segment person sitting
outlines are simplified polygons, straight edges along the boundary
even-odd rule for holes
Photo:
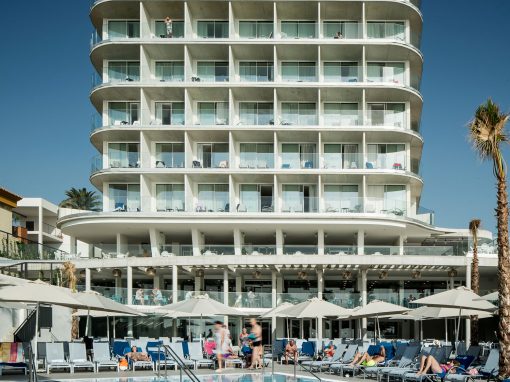
[[[163,300],[163,298],[161,290],[158,288],[154,288],[152,292],[152,296],[154,305],[161,305]]]
[[[131,346],[131,351],[125,354],[125,356],[128,360],[137,361],[150,361],[150,358],[147,353],[143,352],[138,352],[138,350],[136,346]]]
[[[324,348],[323,353],[324,351],[324,356],[329,359],[333,358],[334,355],[336,350],[336,346],[334,345],[332,341],[330,341]]]
[[[297,346],[294,340],[290,339],[285,348],[285,363],[288,364],[288,359],[290,358],[294,360],[292,361],[296,364],[298,356],[298,351]]]
[[[350,364],[350,366],[360,366],[358,365],[370,367],[376,366],[379,363],[385,361],[386,355],[384,346],[381,346],[378,353],[371,356],[366,352],[362,354],[357,352],[353,360]]]
[[[145,300],[144,290],[141,288],[140,288],[136,291],[135,295],[135,299],[138,305],[144,305],[144,298]]]
[[[445,364],[441,364],[431,355],[426,356],[422,355],[420,363],[420,368],[416,375],[418,376],[428,374],[431,372],[438,375],[442,380],[446,375],[446,374],[450,372],[455,372],[455,369],[458,364],[456,361],[448,362]]]

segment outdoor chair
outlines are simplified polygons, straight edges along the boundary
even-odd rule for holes
[[[347,344],[337,344],[335,352],[331,359],[324,359],[320,361],[306,361],[301,363],[302,368],[306,370],[308,368],[312,371],[322,371],[327,368],[328,368],[333,364],[341,362],[344,353],[347,347]]]
[[[151,369],[155,371],[154,365],[152,361],[134,361],[130,359],[128,359],[128,363],[132,371],[136,371],[136,368],[145,369]],[[124,349],[123,354],[123,356],[131,351],[131,347],[128,346],[128,347]],[[142,352],[142,348],[141,347],[137,347],[137,352]],[[130,345],[133,346],[135,345]]]
[[[109,369],[114,368],[119,372],[119,364],[116,358],[111,357],[109,344],[106,342],[94,342],[93,345],[94,356],[94,360],[96,367],[96,372],[99,372],[101,368],[105,368]]]
[[[363,365],[345,365],[342,369],[342,374],[345,372],[350,372],[354,376],[363,369]],[[382,345],[378,344],[376,345],[370,345],[366,352],[367,352],[369,356],[373,356],[379,353],[379,350]],[[375,365],[378,366],[382,366],[382,364],[378,364],[380,365]]]
[[[448,374],[454,374],[449,372],[445,373],[431,373],[418,375],[415,373],[406,373],[403,378],[403,382],[410,381],[424,381],[434,382],[438,378],[444,379]],[[456,369],[463,370],[467,370],[470,366],[474,360],[474,358],[470,356],[457,356],[454,361],[459,363],[461,365],[455,368]],[[444,363],[445,360],[440,361],[438,360],[439,363]]]
[[[23,343],[9,342],[0,343],[0,377],[3,373],[3,370],[21,370],[26,376],[27,372],[28,366],[25,360],[24,354]]]
[[[404,376],[408,373],[413,373],[417,372],[420,364],[420,360],[423,355],[431,355],[435,357],[440,363],[446,359],[445,355],[447,350],[448,350],[448,355],[452,347],[449,347],[450,350],[443,348],[445,347],[423,347],[421,351],[415,359],[409,366],[400,368],[395,368],[384,373],[387,377],[388,382],[390,378],[395,378],[403,381]]]
[[[315,355],[315,343],[310,341],[307,341],[302,344],[300,354],[298,357],[297,362],[300,363],[304,361],[311,361]]]
[[[412,345],[408,345],[400,359],[401,360],[396,360],[395,357],[384,366],[380,367],[376,367],[371,371],[366,373],[367,375],[376,373],[377,379],[379,380],[381,376],[397,369],[401,369],[408,368],[413,362],[421,349],[421,345],[417,344]]]
[[[166,354],[163,341],[148,341],[146,347],[147,353],[150,357],[156,369],[157,370],[161,370],[162,365],[166,368],[171,367],[175,367],[176,365],[175,361],[171,357],[167,357]]]
[[[461,368],[460,370],[459,367],[456,374],[450,373],[445,376],[445,381],[458,382],[464,382],[484,379],[491,380],[491,379],[496,380],[498,375],[499,357],[499,349],[491,349],[487,358],[484,364],[475,368],[477,370],[477,374],[471,374],[468,369]]]
[[[72,372],[72,367],[70,363],[65,360],[63,343],[46,343],[46,373],[49,374],[52,369],[58,369],[69,370],[69,372]]]
[[[87,359],[87,354],[86,350],[85,343],[73,342],[69,344],[69,361],[71,364],[73,373],[78,369],[91,369],[95,371],[95,364]]]
[[[331,373],[337,373],[342,374],[343,372],[343,367],[349,364],[353,360],[356,353],[358,349],[358,345],[356,344],[352,344],[348,345],[342,358],[339,362],[332,363],[329,365],[329,369]]]
[[[195,363],[195,369],[197,369],[201,366],[214,367],[214,361],[205,357],[203,352],[201,343],[199,342],[191,342],[193,343],[188,343],[188,347],[190,359]]]
[[[173,351],[178,358],[179,359],[174,361],[176,361],[175,368],[176,369],[182,365],[193,368],[195,366],[195,362],[191,360],[185,358],[183,346],[183,342],[177,342],[179,343],[172,342],[169,346]],[[172,354],[172,359],[174,355],[175,354]]]

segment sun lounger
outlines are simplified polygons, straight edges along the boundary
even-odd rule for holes
[[[165,350],[164,344],[160,341],[149,341],[146,348],[147,352],[155,366],[156,370],[161,370],[162,365],[166,368],[171,367],[175,367],[176,363],[171,357],[167,357]]]
[[[178,367],[182,364],[186,365],[185,366],[193,368],[195,366],[195,362],[191,360],[185,358],[183,347],[183,342],[178,342],[180,343],[171,343],[169,346],[173,351],[178,358],[178,362],[176,361],[175,367],[176,371]],[[174,354],[169,358],[173,358]]]
[[[214,361],[205,357],[200,343],[193,342],[188,344],[189,354],[190,358],[195,364],[195,369],[196,369],[201,366],[205,366],[209,367],[214,366]]]
[[[119,364],[116,359],[111,357],[109,345],[107,342],[94,342],[93,345],[94,356],[94,360],[96,367],[96,372],[99,372],[101,368],[107,368],[109,369],[114,368],[119,372]]]
[[[378,380],[380,379],[380,376],[387,374],[393,371],[398,370],[408,369],[413,362],[416,358],[422,346],[418,344],[413,344],[406,347],[404,352],[402,356],[398,361],[394,359],[389,361],[387,365],[379,367],[375,367],[374,370],[367,371],[366,375],[376,375]]]
[[[95,367],[94,363],[88,360],[87,357],[85,343],[71,342],[69,345],[69,360],[71,364],[73,373],[78,369],[91,369],[95,372]]]
[[[496,379],[498,374],[499,356],[499,349],[491,349],[487,358],[484,364],[476,368],[478,374],[473,374],[469,373],[467,369],[461,369],[456,373],[447,374],[445,377],[445,381],[458,382],[466,382],[469,378],[469,380],[492,379]]]
[[[46,343],[46,372],[49,374],[52,369],[58,369],[69,370],[69,372],[72,372],[72,367],[70,363],[65,360],[64,351],[64,347],[63,343]]]
[[[347,347],[347,344],[339,344],[332,358],[330,359],[325,359],[321,361],[306,361],[301,363],[302,368],[305,369],[309,368],[312,371],[322,371],[330,367],[330,365],[337,363],[342,361],[342,357]]]
[[[363,365],[345,365],[342,369],[342,374],[345,373],[350,373],[354,376],[363,369]],[[373,356],[379,353],[379,351],[382,345],[377,344],[379,345],[370,345],[366,352],[367,352],[369,356]],[[382,366],[382,364],[380,365],[375,365],[378,366]]]
[[[329,370],[333,373],[338,373],[342,374],[343,372],[343,367],[349,364],[354,358],[359,346],[356,344],[352,344],[347,346],[347,348],[342,358],[341,362],[336,363],[332,363],[329,368]]]
[[[434,373],[422,374],[418,375],[417,373],[413,372],[411,373],[407,373],[404,375],[403,382],[410,381],[425,381],[434,382],[437,378],[443,379],[451,372],[443,373]],[[453,360],[461,365],[455,369],[463,370],[467,370],[471,365],[474,360],[475,359],[471,356],[462,355],[464,356],[458,356]],[[448,359],[449,353],[446,358],[440,361],[438,360],[439,363],[444,363]]]

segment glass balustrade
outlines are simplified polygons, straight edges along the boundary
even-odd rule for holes
[[[276,246],[274,245],[259,245],[245,244],[242,249],[242,255],[276,255]]]
[[[203,245],[200,247],[200,251],[201,255],[206,256],[231,256],[235,255],[235,250],[233,245]]]
[[[319,252],[317,246],[311,245],[284,245],[283,250],[284,255],[315,255]]]
[[[350,255],[356,255],[357,253],[357,248],[356,246],[334,245],[325,245],[324,248],[324,253],[327,255],[337,256]]]
[[[277,296],[277,305],[280,305],[285,302],[296,304],[306,301],[313,298],[317,298],[317,292],[288,292],[286,293],[278,293]]]
[[[267,309],[272,308],[272,293],[268,292],[259,292],[249,291],[247,292],[229,292],[228,295],[229,299],[228,302],[229,306],[237,308],[248,308]]]
[[[348,291],[338,290],[339,291],[323,292],[323,299],[329,302],[347,309],[352,309],[362,305],[361,296],[359,292]]]
[[[184,256],[193,256],[193,246],[190,244],[180,244],[174,245],[170,244],[166,244],[160,247],[160,255],[161,257]]]

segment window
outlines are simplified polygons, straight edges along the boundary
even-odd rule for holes
[[[356,126],[361,124],[361,114],[358,108],[358,103],[324,103],[324,124],[328,126]]]
[[[228,110],[228,102],[198,102],[199,120],[199,124],[204,125],[226,125],[229,123]]]
[[[240,202],[239,211],[246,212],[273,212],[273,185],[241,184],[240,187]]]
[[[108,102],[108,108],[109,124],[114,126],[127,125],[132,125],[139,124],[139,102]]]
[[[140,81],[140,62],[116,61],[108,61],[108,82]]]
[[[358,196],[358,185],[324,185],[324,196],[325,212],[361,212],[361,201]]]
[[[355,169],[360,168],[360,155],[357,144],[324,144],[324,168],[343,169]]]
[[[312,82],[317,80],[316,73],[316,66],[315,62],[282,62],[282,78],[284,81],[305,82]]]
[[[389,82],[393,83],[404,84],[405,63],[367,63],[367,80],[371,82]]]
[[[172,20],[172,33],[171,38],[183,38],[184,36],[184,21],[177,20]],[[159,21],[159,20],[155,22],[155,35],[156,37],[167,38],[167,32],[166,25],[165,21]]]
[[[239,66],[240,76],[241,81],[260,82],[268,82],[273,81],[274,77],[274,67],[272,62],[240,62]]]
[[[367,34],[368,38],[379,38],[394,39],[402,41],[406,40],[405,39],[405,22],[389,22],[367,21]]]
[[[316,25],[315,21],[281,21],[281,32],[282,38],[316,38]]]
[[[282,185],[282,212],[317,212],[318,204],[316,186],[314,185]]]
[[[177,168],[184,168],[185,158],[184,143],[156,143],[156,167]]]
[[[291,169],[300,168],[307,169],[316,168],[317,159],[316,156],[316,144],[292,144],[282,144],[282,168],[287,169]]]
[[[282,102],[282,118],[281,125],[317,125],[316,104],[314,103],[298,103]]]
[[[242,38],[272,38],[273,34],[273,21],[239,21],[239,36]]]
[[[140,38],[140,25],[139,21],[129,20],[120,20],[118,21],[108,21],[108,39],[133,38]]]
[[[185,205],[184,184],[156,184],[156,207],[157,211],[164,211],[181,212],[185,210]]]
[[[223,82],[229,80],[229,67],[228,62],[197,62],[197,75],[200,79],[200,81],[215,82]]]
[[[139,155],[139,143],[108,143],[108,150],[109,168],[135,168],[140,166]]]
[[[239,105],[239,115],[240,123],[244,125],[270,125],[274,124],[273,105],[272,103],[252,102],[240,102]]]
[[[205,38],[229,38],[229,25],[228,21],[197,21],[197,33],[198,37]]]
[[[405,104],[401,103],[369,103],[368,106],[368,112],[369,124],[376,126],[389,126],[394,127],[405,128]]]
[[[184,125],[184,102],[157,102],[155,105],[156,115],[155,125]]]
[[[406,209],[406,187],[403,185],[369,185],[367,188],[367,195],[368,195],[366,208],[366,212],[377,213],[384,213],[382,214],[390,213],[399,216],[405,215]]]
[[[140,211],[140,184],[110,184],[108,196],[109,196],[109,205],[110,211],[119,212],[127,212],[125,211],[133,212]]]
[[[175,61],[173,62],[155,62],[155,76],[157,80],[162,81],[184,81],[184,61]]]
[[[361,34],[361,30],[360,26],[361,24],[356,21],[351,22],[347,21],[324,21],[324,37],[329,38],[336,38],[343,39],[341,38],[349,39],[353,39],[360,38]]]
[[[272,143],[240,143],[240,161],[239,168],[274,168],[274,147]]]
[[[229,199],[229,188],[228,184],[198,184],[198,204],[196,210],[198,212],[229,212],[230,208]]]
[[[383,169],[406,170],[406,153],[405,144],[369,144],[367,148],[367,161],[366,168]]]
[[[360,68],[357,62],[324,62],[324,80],[330,82],[328,81],[343,82],[359,82],[359,76]]]
[[[198,157],[200,161],[203,168],[229,168],[229,147],[228,143],[206,143],[204,144],[198,144]]]

